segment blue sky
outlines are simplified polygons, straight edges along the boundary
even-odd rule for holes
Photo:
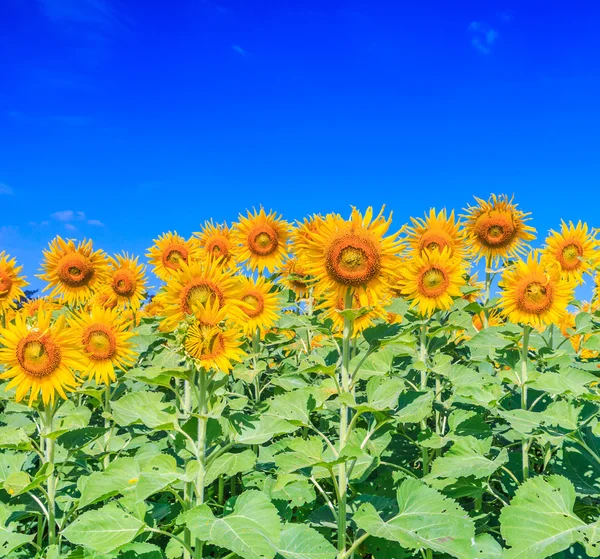
[[[43,248],[55,234],[76,238],[93,237],[96,245],[110,252],[125,250],[141,255],[159,233],[174,229],[187,236],[209,218],[233,221],[241,210],[262,204],[294,221],[312,212],[349,211],[350,206],[388,205],[398,226],[432,206],[462,209],[476,196],[488,197],[491,192],[513,194],[523,210],[531,211],[541,238],[562,219],[582,219],[599,228],[600,134],[599,6],[597,2],[467,1],[351,1],[71,0],[5,0],[0,3],[0,208],[0,248],[19,258],[33,284]]]

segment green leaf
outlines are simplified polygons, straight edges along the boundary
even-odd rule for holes
[[[505,419],[515,431],[522,435],[529,435],[541,425],[544,418],[542,414],[540,413],[527,410],[515,409],[517,410],[505,411],[500,411],[499,415]]]
[[[250,418],[245,414],[236,414],[237,417],[231,417],[232,420],[240,419],[239,429],[234,436],[237,443],[248,445],[259,445],[268,441],[277,435],[290,433],[300,428],[283,419],[267,415],[262,415],[259,419],[255,418]]]
[[[371,503],[366,503],[360,506],[353,519],[357,526],[371,535],[400,543],[403,547],[414,550],[423,548],[447,554],[460,559],[472,559],[473,554],[472,541],[474,537],[474,523],[457,503],[417,479],[407,479],[398,487],[397,496],[400,513],[387,521],[383,520]]]
[[[537,477],[530,479],[518,488],[509,506],[503,508],[500,515],[501,534],[510,548],[505,553],[505,559],[543,559],[567,549],[577,542],[589,545],[597,545],[598,537],[593,525],[588,525],[574,514],[575,492],[572,484],[562,476],[554,475],[547,478]]]
[[[138,463],[135,459],[127,457],[117,459],[110,464],[105,471],[92,473],[91,475],[80,479],[79,483],[80,485],[81,496],[79,502],[79,509],[118,494],[122,494],[128,490],[132,490],[140,475],[140,467]]]
[[[303,524],[288,524],[283,527],[277,552],[279,556],[285,559],[335,559],[337,554],[336,549],[318,531]]]
[[[417,423],[429,416],[432,411],[432,405],[434,397],[434,392],[417,392],[411,391],[401,395],[398,402],[398,409],[394,416],[396,420],[402,423]]]
[[[32,448],[31,442],[26,432],[22,428],[4,427],[0,427],[0,449],[23,450],[28,450]]]
[[[180,479],[180,475],[177,470],[177,466],[175,458],[169,455],[160,454],[152,458],[142,466],[142,471],[135,487],[136,502],[140,502],[157,492],[162,491],[175,481]]]
[[[86,406],[77,406],[68,399],[55,413],[53,423],[54,427],[52,432],[47,437],[55,439],[60,435],[75,429],[80,429],[88,426],[91,416],[91,412]]]
[[[80,516],[63,531],[63,536],[71,543],[85,547],[100,553],[108,553],[130,542],[142,531],[145,526],[143,522],[121,510],[117,505],[112,503],[100,509],[89,511]]]
[[[595,436],[589,428],[581,431],[580,435],[588,448],[595,453],[595,457],[582,444],[566,438],[562,449],[551,466],[553,472],[564,476],[572,482],[578,494],[583,495],[596,496],[600,496],[600,465],[597,458],[600,454],[600,438]]]
[[[33,540],[34,534],[29,535],[14,531],[9,525],[9,518],[11,514],[11,507],[10,507],[0,502],[0,556],[6,557],[13,551]]]
[[[136,423],[142,423],[151,429],[172,427],[176,419],[173,404],[163,402],[163,394],[156,392],[141,391],[143,392],[131,392],[111,404],[114,418],[117,424],[124,426],[130,425]]]
[[[222,475],[230,477],[238,473],[249,471],[253,468],[256,462],[256,455],[252,450],[248,449],[239,453],[225,453],[212,461],[207,469],[205,477],[205,485],[209,485]]]
[[[303,389],[276,396],[269,401],[269,408],[264,414],[304,425],[308,425],[310,421],[309,416],[310,412],[314,409],[314,399],[309,390]]]
[[[316,465],[324,461],[323,454],[323,444],[320,438],[314,436],[307,439],[293,439],[288,442],[287,447],[293,452],[285,452],[278,454],[275,458],[275,463],[281,473],[290,473],[300,469]]]
[[[275,507],[264,493],[250,490],[243,493],[236,499],[232,513],[222,518],[216,518],[209,507],[205,505],[198,506],[185,513],[184,520],[193,537],[209,543],[232,551],[244,559],[273,559],[279,544],[281,531],[279,516]]]
[[[596,376],[588,372],[573,368],[565,368],[560,371],[560,373],[548,372],[541,374],[530,384],[531,388],[551,394],[559,395],[570,394],[576,396],[580,396],[588,392],[587,385],[596,380]]]
[[[398,405],[398,399],[405,386],[404,381],[400,378],[396,377],[392,378],[381,377],[377,376],[369,379],[366,389],[367,403],[359,404],[358,411],[382,411],[388,409],[395,409]]]
[[[21,470],[27,458],[27,453],[18,453],[2,452],[0,455],[0,484],[4,482],[8,476]]]

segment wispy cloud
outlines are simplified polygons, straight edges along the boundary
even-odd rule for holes
[[[4,183],[0,183],[0,195],[13,195],[14,193],[11,187],[8,185]]]
[[[485,22],[481,21],[472,21],[469,25],[468,29],[471,35],[471,44],[476,50],[482,54],[490,54],[493,46],[499,36],[498,32]]]
[[[65,210],[61,211],[58,211],[53,213],[50,217],[56,220],[66,222],[73,220],[75,216],[75,212],[72,210]]]
[[[65,229],[66,229],[70,231],[76,231],[77,229],[74,225],[70,223],[67,223],[64,225]]]
[[[91,219],[86,222],[90,225],[104,227],[104,223],[99,220],[93,219]]]
[[[241,45],[233,44],[231,47],[233,51],[242,56],[247,56],[247,51],[240,46]]]

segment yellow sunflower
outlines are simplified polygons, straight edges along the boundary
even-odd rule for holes
[[[479,297],[483,294],[484,286],[483,282],[478,281],[478,273],[476,272],[469,276],[466,282],[466,288],[463,293],[462,298],[467,301],[471,303],[477,301]]]
[[[488,319],[488,327],[498,326],[503,324],[504,320],[497,309],[493,309],[489,312]],[[472,320],[474,327],[479,331],[484,330],[485,318],[485,313],[482,311],[472,316]]]
[[[284,263],[281,270],[280,282],[287,288],[295,292],[296,296],[299,298],[303,298],[308,296],[310,285],[310,279],[306,272],[306,271],[301,262],[296,258],[289,258]]]
[[[568,338],[575,352],[580,354],[581,359],[591,359],[598,356],[598,352],[593,350],[586,349],[582,349],[582,343],[586,342],[591,337],[591,333],[585,334],[586,335],[579,334],[575,335],[573,332],[576,328],[576,318],[575,314],[569,312],[565,312],[557,324],[561,332],[565,338]],[[589,304],[587,304],[582,307],[582,311],[587,312],[589,311]]]
[[[106,309],[96,305],[89,313],[82,312],[72,317],[71,326],[76,335],[85,356],[85,365],[81,372],[84,377],[94,377],[97,384],[108,384],[116,380],[115,368],[125,371],[129,367],[135,362],[136,354],[132,347],[131,338],[136,334],[127,330],[127,322],[119,309]]]
[[[51,313],[62,308],[62,303],[58,300],[47,297],[39,297],[30,299],[22,305],[21,312],[27,317],[31,318],[37,315],[40,309],[46,313]]]
[[[163,305],[164,310],[163,314],[164,318],[160,327],[162,331],[174,331],[180,323],[188,317],[195,315],[203,305],[209,302],[219,301],[219,309],[233,302],[229,310],[232,315],[240,313],[239,304],[241,288],[239,278],[235,276],[233,270],[227,270],[217,265],[211,260],[207,260],[204,264],[196,263],[190,265],[182,264],[180,272],[175,275],[155,298],[159,302]]]
[[[230,230],[226,223],[214,225],[212,221],[207,221],[201,231],[194,234],[198,239],[201,250],[205,257],[212,258],[219,262],[219,264],[231,267],[235,266],[235,263],[232,252],[232,242]]]
[[[22,266],[16,266],[16,259],[11,259],[3,250],[0,254],[0,315],[9,309],[15,308],[18,300],[25,295],[21,288],[29,284],[24,277],[19,275],[22,270]]]
[[[245,262],[248,268],[262,273],[265,269],[270,273],[281,265],[288,251],[287,244],[290,233],[290,225],[273,211],[267,213],[262,206],[259,212],[248,212],[246,217],[240,215],[238,223],[234,224],[232,235],[234,245],[233,252],[238,262]]]
[[[162,316],[164,312],[164,308],[159,298],[158,300],[155,296],[142,307],[141,311],[141,315],[145,317],[151,317]]]
[[[138,258],[130,256],[125,253],[122,255],[117,255],[108,259],[110,265],[108,274],[108,278],[101,291],[108,296],[106,305],[109,305],[113,303],[117,306],[130,308],[134,311],[137,311],[145,297],[146,286],[145,269],[144,265],[138,263]]]
[[[246,353],[241,349],[243,343],[240,339],[240,332],[236,327],[232,328],[227,322],[227,309],[223,307],[219,308],[219,303],[217,299],[199,306],[197,312],[197,320],[189,326],[185,335],[184,344],[186,352],[200,364],[205,370],[215,370],[229,373],[233,367],[233,363],[241,361]]]
[[[201,260],[202,256],[197,238],[193,237],[187,240],[182,237],[175,232],[168,232],[161,235],[154,241],[154,245],[150,248],[146,254],[150,264],[152,265],[154,274],[160,279],[167,282],[174,274],[180,270],[182,264],[192,264],[193,262]]]
[[[376,319],[388,320],[388,313],[384,309],[385,304],[363,306],[358,293],[353,292],[353,303],[352,310],[358,310],[364,308],[366,312],[355,319],[353,325],[353,331],[356,335],[372,325]],[[339,333],[343,331],[344,325],[344,317],[339,313],[344,310],[344,298],[331,295],[325,298],[324,302],[319,306],[324,309],[323,317],[331,319],[333,323],[332,331]]]
[[[424,249],[431,250],[442,250],[447,247],[449,248],[451,257],[464,258],[466,254],[466,247],[463,233],[461,230],[461,223],[455,219],[453,210],[448,217],[445,208],[436,214],[435,209],[431,208],[429,215],[426,214],[425,218],[411,218],[413,226],[407,229],[407,239],[410,249],[417,253],[421,253]]]
[[[84,303],[91,297],[94,292],[105,280],[107,271],[106,254],[101,250],[93,250],[92,241],[81,241],[76,246],[73,240],[65,241],[58,235],[49,245],[49,250],[44,250],[44,261],[42,265],[44,273],[38,276],[50,284],[43,291],[51,289],[50,296],[63,299],[67,304],[76,305]]]
[[[542,252],[542,259],[546,266],[556,265],[566,279],[582,283],[582,276],[586,273],[592,273],[599,261],[598,244],[594,234],[588,234],[588,226],[579,221],[576,226],[571,222],[567,225],[563,220],[560,232],[552,231],[550,235],[546,240],[546,247]]]
[[[408,261],[407,266],[403,271],[404,277],[400,283],[404,295],[412,301],[411,308],[418,306],[420,315],[429,316],[437,310],[447,310],[453,306],[453,297],[461,297],[461,287],[465,285],[463,261],[450,257],[450,251],[447,246],[441,252],[437,250],[431,251],[426,249],[419,255]]]
[[[99,307],[107,309],[111,309],[116,308],[117,302],[115,298],[111,298],[111,294],[105,289],[94,294],[88,301],[84,309],[90,312],[93,307]]]
[[[245,277],[241,279],[241,290],[239,296],[242,303],[241,308],[243,314],[243,318],[240,324],[244,333],[247,335],[252,336],[258,328],[262,337],[277,321],[279,317],[278,312],[281,308],[281,303],[277,293],[270,290],[274,287],[261,276],[256,280]]]
[[[478,205],[468,207],[465,226],[471,253],[478,258],[483,256],[493,261],[503,258],[514,257],[526,250],[526,243],[535,239],[535,229],[526,224],[530,214],[518,210],[517,205],[505,195],[491,195],[489,200],[485,201],[476,197]]]
[[[51,320],[51,314],[40,310],[32,327],[28,326],[25,314],[18,313],[13,324],[0,331],[0,362],[5,369],[0,378],[11,379],[6,388],[10,389],[16,386],[16,401],[20,402],[30,390],[29,405],[36,401],[41,391],[44,404],[53,403],[57,392],[63,399],[67,398],[66,391],[73,391],[77,388],[78,382],[75,377],[74,370],[83,370],[84,361],[79,342],[73,331],[67,327],[64,316],[60,316],[53,324]]]
[[[317,294],[329,293],[337,298],[344,297],[349,288],[355,290],[360,298],[361,306],[377,305],[384,299],[398,276],[398,268],[400,260],[397,254],[401,247],[401,243],[397,238],[400,232],[385,236],[391,224],[391,216],[387,220],[383,215],[383,210],[374,218],[372,208],[367,209],[364,216],[354,207],[349,221],[336,214],[330,214],[319,220],[318,229],[308,235],[298,238],[298,255],[308,275],[313,277],[312,284]]]
[[[499,284],[502,289],[500,306],[502,315],[514,323],[523,323],[539,328],[552,323],[557,324],[560,320],[572,298],[574,293],[574,284],[561,277],[558,267],[545,268],[539,259],[539,255],[532,251],[526,261],[522,260],[517,261],[514,266],[505,271]]]

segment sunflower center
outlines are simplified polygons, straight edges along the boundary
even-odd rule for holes
[[[547,310],[552,306],[553,300],[553,289],[551,283],[542,283],[539,281],[530,281],[525,284],[518,296],[517,303],[521,310],[533,314],[540,314]]]
[[[129,270],[119,270],[113,275],[112,285],[113,291],[118,295],[125,297],[130,297],[134,295],[136,287],[136,280],[134,274]]]
[[[59,261],[57,274],[60,281],[70,287],[79,287],[87,285],[94,276],[94,269],[90,261],[84,256],[78,253],[64,255]]]
[[[351,234],[338,239],[333,242],[326,255],[325,267],[331,278],[339,284],[351,286],[359,286],[367,283],[380,273],[380,255],[372,242],[355,234]]]
[[[256,292],[246,294],[242,297],[242,301],[246,304],[243,308],[246,315],[251,318],[254,318],[260,315],[264,310],[264,300],[261,294]]]
[[[106,326],[99,324],[95,324],[88,327],[83,338],[83,346],[89,357],[94,360],[105,360],[110,359],[114,356],[116,349],[116,340],[114,334]]]
[[[580,259],[583,253],[582,247],[579,243],[571,242],[563,247],[561,251],[559,259],[563,269],[569,270],[573,270],[578,268],[582,263]]]
[[[187,263],[188,255],[189,253],[186,247],[181,244],[170,244],[163,252],[163,257],[162,257],[164,266],[172,270],[179,270],[183,262]]]
[[[61,359],[60,351],[56,344],[52,341],[48,335],[39,336],[39,333],[31,333],[17,344],[17,359],[22,369],[28,374],[35,377],[42,378],[51,375],[59,367]]]
[[[476,223],[474,228],[474,232],[480,242],[485,246],[489,248],[502,248],[510,245],[513,241],[517,231],[512,221],[508,216],[500,215],[486,215],[480,217]]]
[[[10,291],[13,284],[13,280],[4,272],[0,269],[0,299],[7,297]]]
[[[219,301],[219,306],[222,306],[223,302],[223,297],[219,289],[211,282],[205,281],[201,281],[185,288],[182,295],[182,302],[181,307],[185,314],[194,314],[199,307],[209,304],[213,304],[217,298]]]
[[[426,231],[422,236],[420,242],[420,249],[422,250],[426,249],[431,251],[433,250],[437,250],[441,252],[445,247],[451,247],[451,237],[443,232]]]
[[[449,280],[444,271],[438,268],[432,267],[423,272],[420,279],[420,292],[427,297],[438,297],[445,293],[449,283]]]
[[[204,343],[205,350],[204,352],[206,357],[212,357],[217,356],[223,354],[225,350],[225,346],[224,342],[223,335],[220,331],[211,330],[205,339],[205,345]]]
[[[248,236],[248,244],[251,251],[252,252],[261,256],[267,256],[275,252],[279,244],[277,232],[271,227],[267,225],[261,226],[253,229]]]
[[[223,256],[227,257],[229,252],[228,245],[225,240],[216,238],[212,240],[207,244],[206,249],[213,257],[217,258]]]

